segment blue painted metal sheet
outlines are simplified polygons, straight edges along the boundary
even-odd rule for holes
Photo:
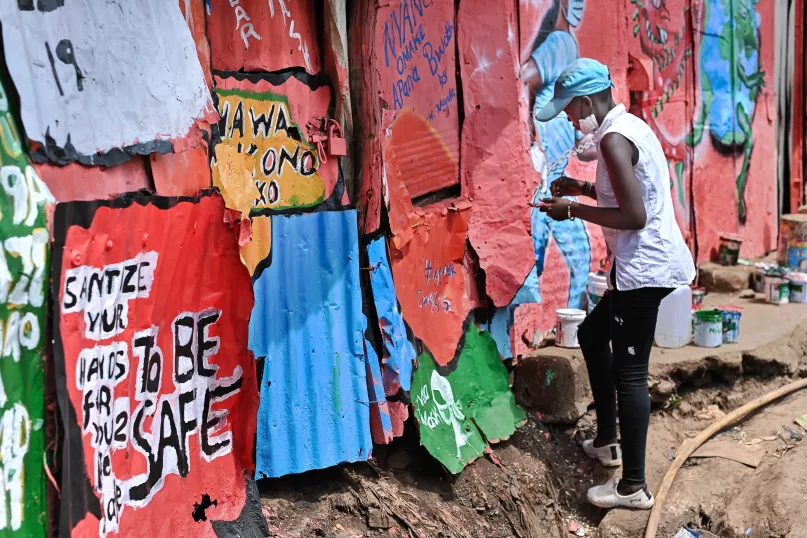
[[[368,394],[370,399],[370,409],[371,415],[370,424],[373,441],[377,444],[388,444],[394,439],[392,422],[388,403],[386,399],[378,356],[371,343],[365,340],[365,348]]]
[[[367,248],[369,262],[371,269],[371,284],[375,306],[382,334],[385,349],[383,378],[386,394],[390,396],[398,392],[398,387],[409,392],[411,385],[413,362],[416,356],[414,347],[408,339],[404,322],[398,303],[387,253],[386,240],[383,236],[372,241]]]
[[[357,218],[356,210],[272,217],[272,264],[253,282],[255,303],[250,322],[249,347],[257,357],[265,357],[258,415],[256,465],[258,476],[275,477],[328,467],[341,463],[368,460],[372,447],[364,343],[366,320],[362,311],[359,269]]]

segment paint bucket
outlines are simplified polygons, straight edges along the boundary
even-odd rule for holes
[[[722,342],[726,344],[734,344],[739,343],[740,325],[740,321],[743,310],[743,308],[738,306],[728,305],[730,306],[720,306],[716,308],[722,313]]]
[[[764,277],[766,273],[776,268],[776,265],[768,262],[758,262],[754,264],[754,271],[751,275],[751,287],[755,293],[764,293]]]
[[[587,308],[589,314],[599,302],[604,295],[608,288],[607,283],[607,274],[601,271],[589,273],[589,276],[587,288]]]
[[[789,245],[787,248],[787,255],[785,263],[786,267],[801,271],[807,270],[807,243],[798,243],[793,245]]]
[[[791,273],[789,276],[790,280],[789,289],[789,302],[798,304],[803,303],[807,303],[807,273]]]
[[[794,214],[790,215],[782,215],[780,222],[779,232],[778,265],[785,266],[803,272],[807,272],[807,215],[803,214]]]
[[[715,348],[721,346],[723,341],[723,317],[722,312],[715,310],[700,310],[695,313],[695,332],[694,339],[695,345],[700,347]]]
[[[777,305],[788,304],[790,292],[789,280],[777,274],[766,274],[764,278],[765,279],[764,290],[766,302]]]
[[[704,296],[705,298],[706,291],[704,287],[696,286],[692,286],[692,310],[697,311],[701,310],[703,306]]]
[[[728,266],[732,266],[737,265],[742,240],[735,236],[725,235],[721,235],[720,240],[718,254],[718,261],[721,265]]]
[[[586,312],[578,309],[558,309],[556,312],[557,317],[556,334],[556,346],[566,348],[580,348],[577,333],[579,325],[586,318]]]

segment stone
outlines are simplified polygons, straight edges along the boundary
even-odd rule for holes
[[[752,289],[746,289],[741,292],[739,296],[742,299],[754,299],[756,296],[756,292]]]
[[[542,422],[550,423],[573,424],[586,413],[588,407],[593,401],[585,362],[579,349],[572,350],[554,347],[539,350],[521,359],[515,368],[514,384],[513,389],[517,402],[525,408],[542,414]]]
[[[676,390],[676,385],[668,379],[652,379],[648,381],[649,387],[651,402],[655,404],[664,404]]]
[[[698,281],[699,285],[705,287],[707,292],[714,293],[738,293],[748,289],[750,281],[750,277],[754,270],[753,266],[740,265],[732,266],[724,266],[714,263],[709,262],[699,265],[699,277]]]

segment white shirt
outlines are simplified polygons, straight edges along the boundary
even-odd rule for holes
[[[659,141],[648,125],[636,116],[626,112],[625,106],[620,104],[609,112],[595,133],[594,140],[597,146],[598,162],[596,177],[597,202],[599,207],[614,208],[619,207],[599,145],[603,137],[609,133],[619,133],[632,142],[640,153],[634,171],[640,187],[647,218],[645,227],[640,230],[618,230],[602,227],[603,235],[610,250],[612,266],[616,266],[617,290],[626,291],[647,287],[673,288],[691,283],[695,276],[695,268],[692,257],[675,219],[670,184],[669,167]],[[609,288],[613,289],[614,285],[609,277]]]

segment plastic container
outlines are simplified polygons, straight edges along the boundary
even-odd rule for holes
[[[578,309],[558,309],[556,312],[557,317],[556,334],[556,345],[565,348],[580,348],[577,333],[579,325],[586,318],[586,312]]]
[[[738,261],[740,249],[742,242],[738,237],[725,235],[720,237],[718,256],[718,260],[721,265],[728,266],[736,266]]]
[[[751,276],[751,287],[755,293],[764,293],[764,278],[766,273],[776,267],[775,265],[767,262],[758,262],[754,264],[754,271]]]
[[[601,271],[589,273],[589,276],[587,288],[587,309],[590,314],[594,308],[599,302],[604,295],[608,288],[607,283],[607,277],[606,273]]]
[[[791,273],[789,276],[790,280],[789,287],[789,302],[798,304],[807,303],[807,273]]]
[[[659,307],[658,318],[655,331],[655,342],[658,347],[667,348],[681,348],[690,343],[692,336],[692,289],[688,286],[681,286],[675,290],[662,300]]]
[[[734,344],[739,343],[740,331],[740,321],[743,310],[743,308],[738,306],[730,305],[728,306],[720,306],[716,308],[722,313],[722,342],[725,344]]]
[[[691,295],[692,301],[691,306],[692,310],[696,311],[700,310],[703,306],[703,302],[706,292],[704,287],[695,286],[691,286]]]
[[[700,347],[715,348],[721,346],[723,341],[723,314],[718,310],[700,310],[695,313],[695,334],[694,339],[695,345]]]
[[[779,305],[789,303],[790,288],[788,279],[780,276],[770,275],[766,274],[764,278],[764,291],[766,303]]]
[[[807,270],[807,243],[797,243],[787,246],[786,263],[785,261],[787,267],[801,271]]]

